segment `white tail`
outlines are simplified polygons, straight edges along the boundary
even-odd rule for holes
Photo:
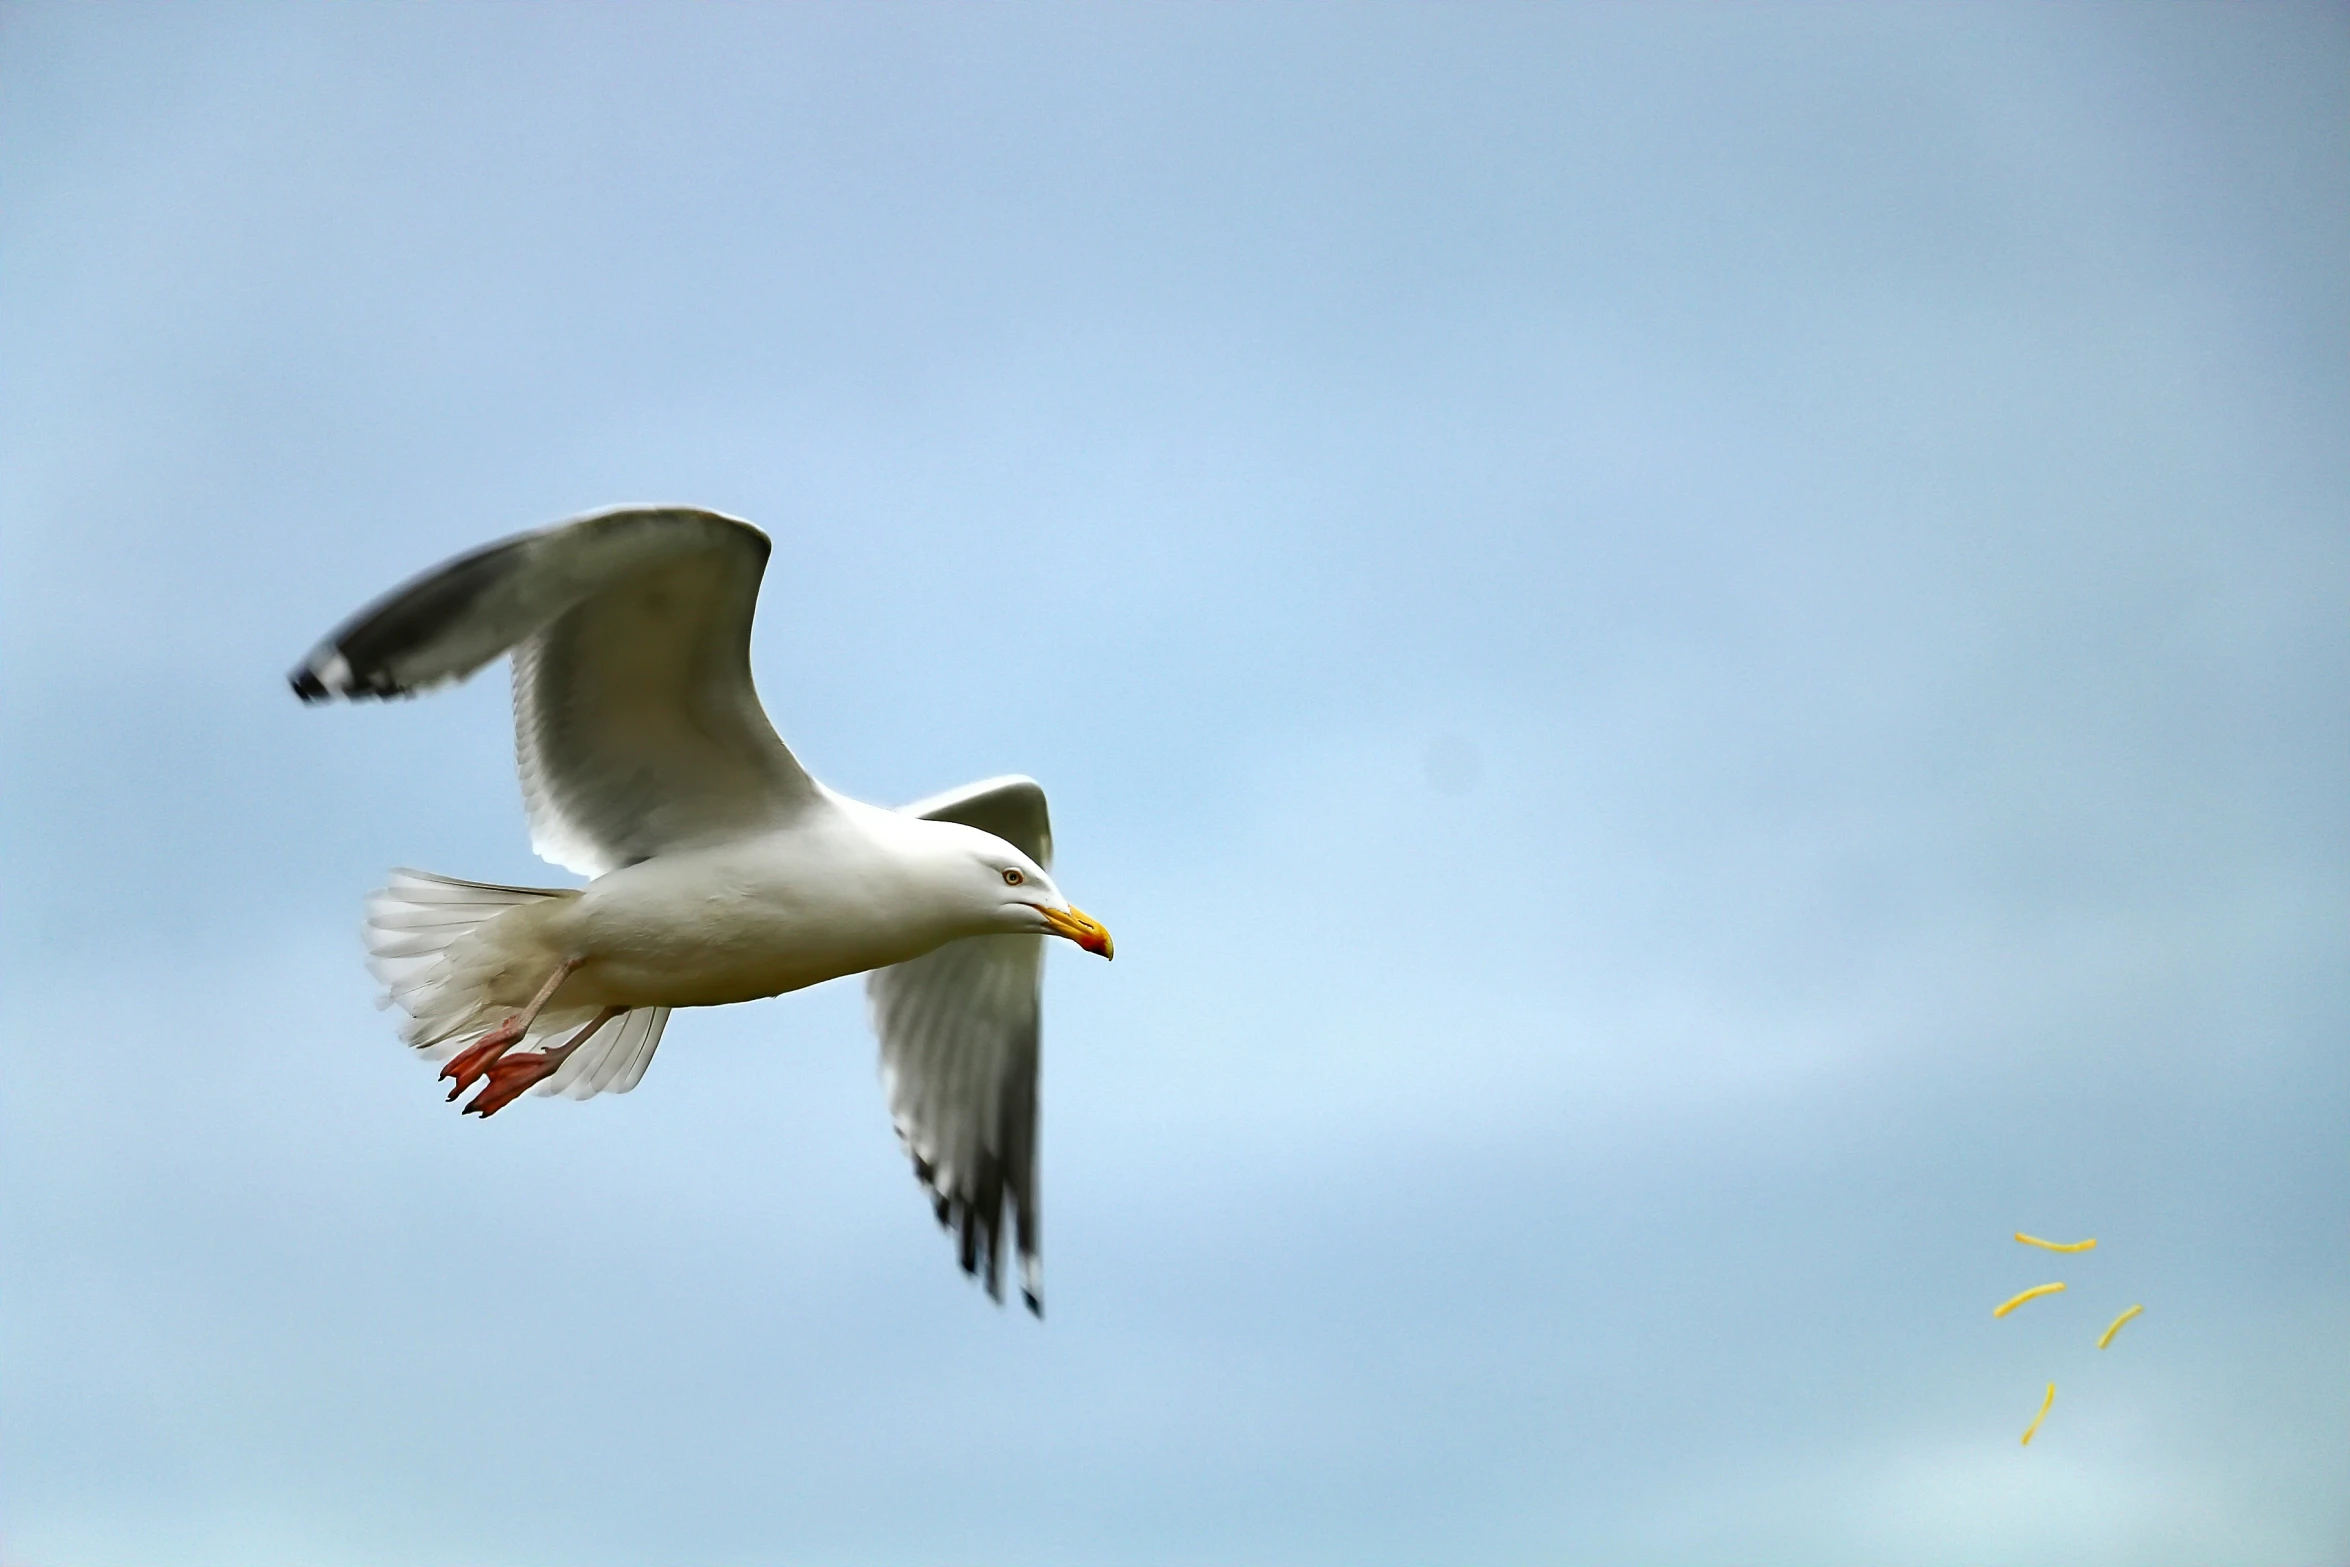
[[[367,899],[365,937],[370,971],[385,988],[381,1004],[402,1009],[401,1038],[428,1061],[442,1062],[474,1042],[519,1007],[505,992],[520,984],[526,996],[561,957],[545,943],[542,919],[505,917],[517,911],[579,896],[575,890],[515,887],[466,881],[408,869],[395,869],[387,886]],[[596,1033],[535,1091],[584,1099],[603,1092],[624,1093],[635,1086],[650,1063],[668,1018],[667,1008],[637,1008]],[[550,1006],[541,1012],[517,1050],[545,1049],[592,1020],[596,1009]]]

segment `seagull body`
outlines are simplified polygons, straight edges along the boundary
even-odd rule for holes
[[[825,790],[790,826],[732,843],[657,856],[603,875],[553,912],[546,938],[584,959],[559,994],[584,1006],[716,1006],[762,998],[911,960],[951,940],[995,932],[994,899],[970,899],[965,865],[987,836],[968,828],[900,816]]]
[[[591,879],[583,889],[508,887],[401,869],[367,902],[369,965],[404,1016],[401,1036],[452,1082],[451,1101],[480,1084],[466,1111],[489,1117],[527,1091],[581,1098],[633,1088],[650,1062],[672,1009],[753,1000],[864,972],[891,1113],[942,1224],[960,1231],[960,1264],[1000,1294],[1002,1218],[1011,1209],[1027,1304],[1041,1312],[1034,1169],[1042,936],[1057,935],[1109,957],[1110,936],[1054,887],[1045,795],[1026,777],[991,778],[893,812],[845,797],[808,776],[769,724],[750,679],[747,638],[770,542],[747,522],[687,508],[620,508],[503,541],[449,561],[385,596],[330,633],[290,676],[304,701],[401,697],[461,678],[512,652],[518,765],[535,850]]]

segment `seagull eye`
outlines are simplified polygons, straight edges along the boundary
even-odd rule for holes
[[[1002,873],[1004,882],[1010,886],[1017,886],[1022,884],[1025,879],[1021,871],[1016,868],[1006,868]]]

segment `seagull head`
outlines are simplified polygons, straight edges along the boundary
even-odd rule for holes
[[[990,932],[1056,934],[1106,959],[1114,957],[1114,943],[1106,927],[1068,902],[1045,870],[1010,843],[977,829],[955,826],[959,852],[958,878],[982,912],[985,928]]]

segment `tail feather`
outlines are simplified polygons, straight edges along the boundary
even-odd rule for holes
[[[578,895],[571,890],[517,887],[471,882],[404,868],[393,870],[385,887],[367,899],[365,937],[370,971],[384,988],[384,1002],[408,1014],[400,1029],[402,1040],[434,1060],[444,1059],[500,1021],[500,1008],[487,989],[503,966],[498,944],[486,939],[494,922],[514,909]],[[533,1036],[560,1026],[566,1015],[542,1013]]]
[[[586,1042],[535,1093],[585,1099],[604,1092],[625,1093],[636,1086],[650,1062],[664,1029],[671,1009],[652,1007],[631,1010]]]
[[[498,921],[517,910],[578,896],[576,890],[520,887],[473,882],[405,868],[392,871],[385,887],[367,899],[364,937],[370,971],[385,989],[379,1004],[403,1011],[400,1037],[427,1061],[445,1061],[503,1021],[514,1005],[491,990],[517,964],[531,970],[556,956],[539,950],[531,925],[501,927]],[[585,1098],[604,1092],[626,1092],[640,1080],[656,1049],[668,1016],[667,1008],[638,1008],[626,1013],[581,1045],[535,1092]],[[551,1048],[593,1020],[595,1008],[551,1006],[541,1012],[517,1050]]]

